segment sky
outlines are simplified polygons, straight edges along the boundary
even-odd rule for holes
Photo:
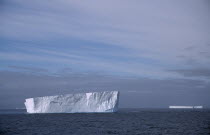
[[[104,0],[104,1],[92,0],[88,1],[76,0],[38,0],[34,1],[30,0],[0,0],[0,109],[17,108],[23,108],[25,98],[31,97],[62,94],[82,92],[99,91],[107,91],[116,90],[120,91],[120,107],[125,108],[165,108],[171,105],[202,105],[205,107],[210,107],[210,10],[210,2],[207,0],[176,0],[172,1],[162,0]]]

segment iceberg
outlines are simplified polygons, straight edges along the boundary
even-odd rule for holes
[[[118,110],[119,98],[119,91],[104,91],[102,92],[95,92],[83,93],[69,94],[63,95],[49,96],[30,98],[26,99],[25,102],[26,109],[28,113],[83,113],[104,112],[115,112]]]
[[[204,107],[202,106],[169,106],[170,109],[202,109]]]
[[[193,109],[193,106],[169,106],[169,108],[174,109]]]
[[[197,109],[203,109],[203,106],[195,106],[192,108]]]

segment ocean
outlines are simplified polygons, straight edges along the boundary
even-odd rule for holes
[[[79,113],[69,114],[65,113],[51,114],[28,114],[23,110],[19,110],[0,110],[0,134],[3,135],[210,135],[210,110],[206,109],[197,110],[177,109],[121,109],[116,113]]]

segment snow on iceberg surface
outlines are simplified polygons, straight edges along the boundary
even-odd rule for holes
[[[26,99],[25,104],[28,113],[71,113],[98,112],[115,112],[118,110],[119,96],[119,92],[117,91],[106,91],[102,92],[96,92],[84,93],[70,94],[62,95],[50,96],[40,97],[30,98]]]

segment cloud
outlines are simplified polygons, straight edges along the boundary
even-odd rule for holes
[[[43,72],[48,72],[48,70],[43,68],[27,67],[19,66],[10,65],[12,66],[8,66],[8,67],[13,69],[26,71],[38,73]]]
[[[206,68],[210,66],[209,58],[207,56],[210,46],[206,45],[210,42],[209,38],[210,30],[208,29],[210,21],[207,10],[208,8],[206,1],[177,1],[173,2],[161,1],[157,2],[143,1],[109,1],[100,2],[93,0],[88,2],[80,1],[38,1],[28,2],[23,0],[19,1],[4,1],[2,11],[0,15],[1,20],[0,25],[0,37],[2,42],[0,55],[2,61],[31,61],[31,63],[56,62],[54,68],[58,68],[58,65],[66,65],[76,69],[85,70],[92,70],[96,72],[108,72],[112,74],[118,72],[126,74],[130,74],[140,76],[166,78],[180,77],[180,76],[166,70],[174,69],[174,67],[186,69],[197,68],[198,64],[201,68]],[[4,43],[4,40],[8,40],[13,42]],[[17,50],[11,49],[16,48]]]
[[[54,64],[57,66],[57,64],[64,64],[69,67],[70,67],[74,70],[82,69],[84,67],[85,67],[85,71],[84,68],[83,71],[96,72],[103,72],[109,74],[119,74],[129,76],[141,76],[158,78],[162,78],[170,76],[173,77],[177,77],[173,73],[165,71],[161,71],[161,66],[158,65],[158,64],[154,67],[148,66],[147,63],[149,63],[155,65],[155,63],[152,59],[148,59],[136,56],[131,56],[133,55],[126,54],[126,50],[124,53],[116,51],[110,54],[102,54],[105,52],[102,50],[98,51],[97,48],[92,51],[89,51],[87,55],[86,53],[88,52],[83,52],[83,50],[78,50],[78,52],[75,48],[73,51],[69,50],[62,51],[58,50],[46,49],[38,49],[38,47],[16,47],[16,49],[22,49],[18,52],[1,52],[0,50],[0,59],[3,60],[11,61],[32,62],[47,63]],[[46,67],[50,72],[54,67],[48,67],[50,66]],[[97,50],[97,53],[94,52]]]
[[[203,77],[210,78],[210,69],[200,68],[196,69],[181,69],[171,70],[172,72],[176,72],[183,75],[183,76],[192,77]]]
[[[136,93],[139,94],[137,93],[144,94],[152,94],[152,91],[140,91],[133,90],[129,91],[126,92],[130,93]]]
[[[205,2],[191,1],[181,2],[170,2],[162,1],[158,2],[138,1],[133,2],[127,1],[122,2],[120,1],[107,1],[102,3],[94,0],[89,2],[77,1],[46,1],[32,2],[14,1],[14,7],[11,1],[5,4],[5,10],[1,13],[2,23],[1,21],[2,31],[1,36],[6,37],[24,40],[28,39],[31,40],[50,40],[54,38],[60,39],[65,38],[76,38],[84,40],[95,41],[140,51],[142,55],[154,58],[160,61],[165,61],[171,64],[175,61],[176,62],[180,61],[176,56],[186,52],[181,52],[182,48],[186,48],[195,44],[204,44],[209,41],[208,35],[210,31],[208,29],[209,19],[202,20],[198,18],[208,18],[208,12],[205,12],[206,6]],[[195,16],[193,11],[197,11]]]

